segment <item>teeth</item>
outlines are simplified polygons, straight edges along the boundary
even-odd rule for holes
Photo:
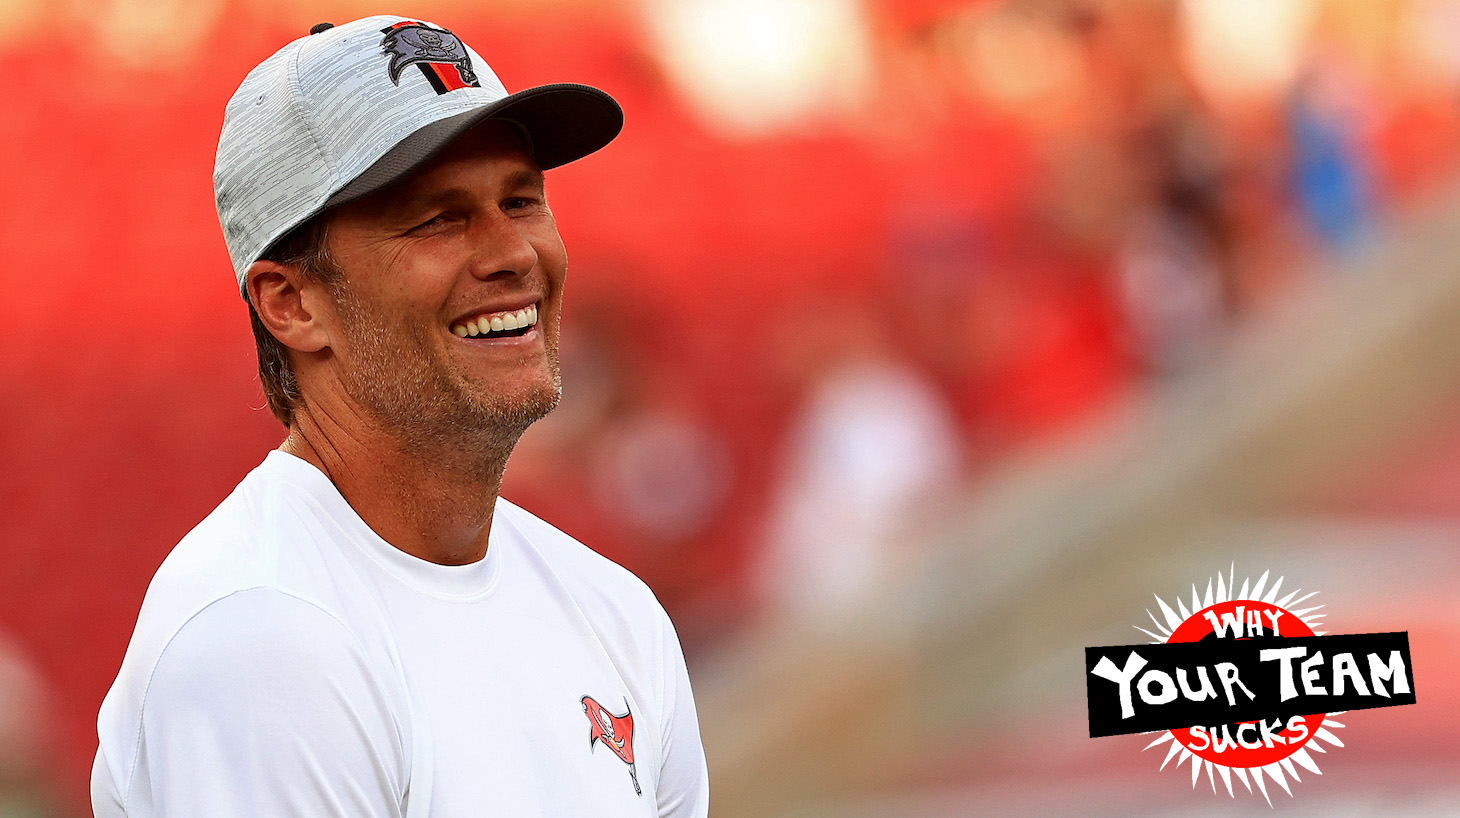
[[[537,304],[516,311],[499,313],[489,316],[480,316],[452,325],[451,332],[460,337],[472,337],[483,336],[490,332],[499,332],[527,328],[537,324],[539,316]]]

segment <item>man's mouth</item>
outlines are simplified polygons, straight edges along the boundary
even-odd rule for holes
[[[454,322],[450,328],[452,333],[463,338],[501,338],[522,336],[532,330],[538,323],[538,307],[535,303],[524,308],[514,311],[484,313]]]

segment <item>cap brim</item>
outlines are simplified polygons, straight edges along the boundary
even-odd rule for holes
[[[425,162],[471,128],[488,119],[508,121],[519,127],[527,141],[529,151],[541,169],[551,169],[591,154],[609,143],[623,128],[623,112],[617,102],[605,92],[586,85],[563,83],[525,89],[478,108],[433,122],[419,129],[393,147],[361,174],[330,197],[323,207],[331,207],[381,189]]]

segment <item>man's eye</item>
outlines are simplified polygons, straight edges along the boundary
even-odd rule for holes
[[[441,213],[411,228],[410,232],[414,232],[432,229],[446,223],[450,218],[450,214],[446,213]]]
[[[513,197],[504,201],[503,208],[509,210],[520,209],[530,207],[536,204],[536,200],[524,197]]]

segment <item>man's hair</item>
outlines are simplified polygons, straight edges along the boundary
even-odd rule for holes
[[[303,401],[287,348],[267,329],[250,301],[249,313],[257,351],[260,381],[271,413],[287,428],[291,425],[294,411]],[[340,281],[340,271],[329,254],[327,246],[328,216],[322,212],[292,230],[265,252],[261,259],[297,268],[307,280],[333,287]]]

